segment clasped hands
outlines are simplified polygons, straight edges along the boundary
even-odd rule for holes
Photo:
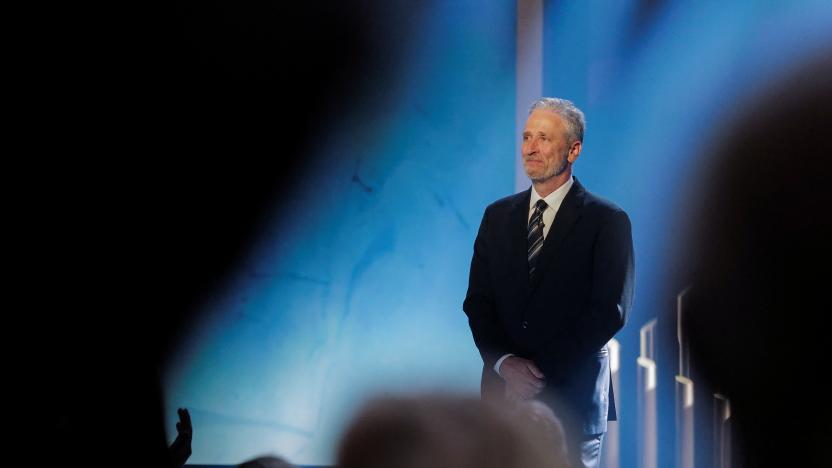
[[[519,403],[531,399],[541,391],[545,386],[544,375],[534,363],[533,361],[517,356],[510,356],[502,362],[499,369],[499,373],[505,382],[505,396],[508,401],[512,403]]]

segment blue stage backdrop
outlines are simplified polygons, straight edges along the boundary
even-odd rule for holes
[[[414,37],[389,39],[384,50],[401,58],[395,67],[371,71],[364,91],[341,105],[302,157],[315,160],[282,195],[283,199],[221,290],[216,291],[164,374],[171,440],[175,434],[175,407],[188,407],[194,423],[193,464],[234,464],[259,454],[274,453],[302,465],[331,464],[340,432],[361,403],[376,393],[425,390],[478,391],[481,364],[462,309],[473,242],[485,205],[514,191],[516,139],[515,121],[517,16],[515,2],[439,1],[417,15],[396,17]],[[691,188],[708,186],[697,156],[719,124],[750,94],[832,40],[832,3],[826,1],[732,2],[611,2],[599,1],[543,2],[542,94],[569,98],[585,111],[588,123],[583,153],[574,172],[589,189],[620,204],[632,216],[638,281],[634,312],[618,338],[622,345],[621,406],[622,467],[635,466],[635,369],[639,326],[655,317],[666,327],[673,312],[659,299],[680,216],[675,211]],[[673,465],[673,375],[677,372],[674,346],[663,342],[659,354],[660,430],[659,466]]]

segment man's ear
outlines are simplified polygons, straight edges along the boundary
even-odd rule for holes
[[[578,158],[581,152],[582,148],[582,143],[579,141],[574,141],[571,146],[567,158],[570,163],[574,163]]]

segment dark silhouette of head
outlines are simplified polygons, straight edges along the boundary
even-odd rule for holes
[[[830,332],[829,277],[832,224],[828,216],[832,207],[832,148],[828,137],[832,124],[832,56],[828,53],[808,63],[753,98],[725,124],[708,149],[708,167],[695,182],[700,197],[691,204],[688,235],[681,241],[686,253],[678,264],[687,283],[691,285],[685,326],[689,334],[693,362],[714,390],[724,394],[731,400],[736,460],[744,466],[791,466],[796,460],[803,466],[822,466],[822,452],[830,441],[830,412],[826,397]]]
[[[279,457],[273,456],[262,456],[247,461],[239,465],[238,468],[293,468],[293,466],[285,460]]]
[[[350,424],[340,444],[336,464],[341,468],[415,468],[419,467],[450,468],[508,468],[567,467],[562,428],[553,416],[534,414],[534,408],[524,408],[518,411],[505,409],[485,402],[477,397],[435,395],[433,396],[385,398],[370,402]]]
[[[44,465],[74,461],[132,466],[177,466],[169,458],[168,445],[173,437],[164,427],[176,408],[165,408],[161,373],[200,319],[201,312],[233,272],[268,219],[283,208],[293,184],[304,182],[299,175],[322,139],[314,117],[335,107],[350,110],[365,92],[375,91],[366,71],[394,70],[406,43],[407,29],[418,26],[418,6],[401,15],[398,4],[341,1],[328,3],[288,2],[247,5],[225,0],[210,3],[186,0],[173,7],[114,5],[108,22],[77,8],[78,17],[59,15],[61,24],[41,39],[47,50],[66,51],[66,58],[40,60],[45,66],[31,95],[49,94],[43,105],[26,104],[39,115],[33,140],[49,142],[38,150],[55,158],[30,158],[38,184],[21,187],[19,200],[32,202],[26,222],[11,223],[27,229],[28,245],[14,249],[40,258],[26,258],[32,273],[18,272],[15,276],[32,279],[34,306],[19,313],[30,318],[34,337],[26,348],[26,377],[18,381],[31,402],[34,443],[50,445]],[[83,148],[84,160],[62,156],[69,147]],[[56,74],[53,66],[74,71]]]

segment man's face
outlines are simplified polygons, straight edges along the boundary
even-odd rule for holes
[[[525,172],[534,183],[543,182],[560,175],[565,171],[569,163],[574,162],[580,153],[581,143],[577,141],[569,144],[566,124],[562,118],[553,111],[538,109],[529,114],[523,134],[522,153]]]

